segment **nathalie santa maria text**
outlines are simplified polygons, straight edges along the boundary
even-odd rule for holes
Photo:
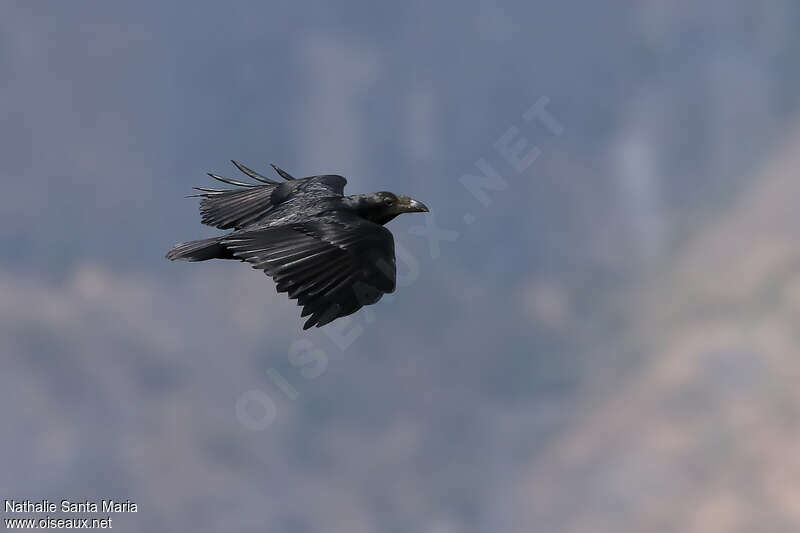
[[[64,499],[57,503],[48,499],[38,501],[24,500],[15,500],[4,500],[4,508],[6,513],[54,513],[58,511],[69,513],[95,513],[100,512],[107,513],[138,512],[138,505],[130,500],[111,500],[101,499],[99,503],[95,501],[87,500],[77,502]]]

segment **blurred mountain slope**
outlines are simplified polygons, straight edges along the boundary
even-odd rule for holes
[[[750,531],[791,532],[800,529],[800,391],[800,339],[797,328],[800,311],[800,217],[796,206],[800,195],[800,124],[752,179],[737,200],[708,227],[698,232],[657,280],[649,280],[632,314],[637,317],[633,342],[642,347],[642,365],[614,391],[606,389],[585,398],[583,415],[521,477],[516,507],[520,523],[549,525],[542,530],[575,532],[679,531],[703,533]]]

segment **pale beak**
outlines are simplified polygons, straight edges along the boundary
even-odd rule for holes
[[[429,212],[428,207],[424,204],[407,196],[398,195],[398,200],[397,207],[399,212],[409,213],[412,212]]]

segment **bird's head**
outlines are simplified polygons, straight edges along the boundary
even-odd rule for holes
[[[390,221],[400,214],[418,212],[430,212],[426,205],[407,196],[399,195],[385,191],[375,193],[351,196],[354,205],[361,216],[379,224],[384,224]]]

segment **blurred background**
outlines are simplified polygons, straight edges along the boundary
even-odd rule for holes
[[[5,499],[130,499],[140,506],[136,514],[114,516],[117,531],[454,532],[795,532],[800,530],[800,335],[800,179],[800,5],[791,0],[625,1],[601,2],[415,2],[379,6],[369,2],[105,3],[16,2],[0,7],[0,211],[0,397],[3,431],[0,441],[0,491]],[[349,177],[348,193],[388,190],[418,198],[431,207],[431,216],[403,216],[393,222],[401,277],[397,294],[333,327],[302,333],[298,309],[262,273],[231,262],[170,264],[162,256],[175,242],[216,234],[201,224],[191,187],[208,185],[207,171],[233,176],[232,157],[265,174],[273,161],[297,176],[335,172]],[[475,193],[474,177],[481,167],[495,173]],[[537,102],[548,114],[524,117]],[[516,163],[502,154],[505,145],[520,155]]]

